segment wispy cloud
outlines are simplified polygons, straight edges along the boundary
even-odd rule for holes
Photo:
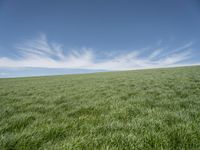
[[[8,74],[5,72],[0,72],[0,76],[4,76]]]
[[[0,58],[0,67],[11,67],[15,68],[26,67],[31,67],[54,68],[62,68],[91,69],[114,70],[126,70],[133,69],[152,68],[163,67],[178,66],[183,65],[184,61],[188,60],[192,58],[192,51],[191,49],[193,44],[192,42],[186,43],[186,44],[169,51],[168,49],[166,52],[165,48],[161,48],[152,50],[150,54],[144,56],[145,51],[136,50],[126,53],[122,54],[122,53],[112,56],[113,57],[104,56],[105,59],[99,60],[97,55],[93,49],[83,48],[79,50],[68,50],[68,52],[64,51],[64,47],[60,44],[48,41],[46,35],[42,34],[36,39],[28,40],[21,44],[18,44],[16,47],[19,53],[18,58],[12,58],[4,57]]]

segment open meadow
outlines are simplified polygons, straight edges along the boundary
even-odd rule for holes
[[[16,149],[18,150],[39,149],[58,150],[62,149],[71,150],[104,150],[155,149],[200,149],[200,66],[194,67],[186,67],[163,69],[155,69],[131,71],[101,73],[39,77],[0,79],[0,150],[6,150]]]

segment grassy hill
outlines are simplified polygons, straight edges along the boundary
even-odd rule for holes
[[[148,70],[102,73],[78,75],[70,75],[46,77],[17,78],[13,79],[0,79],[0,149],[17,149],[21,150],[26,149],[46,149],[50,150],[61,149],[88,150],[99,149],[103,150],[144,149],[200,149],[200,66],[195,67],[188,67],[165,69],[156,69]]]

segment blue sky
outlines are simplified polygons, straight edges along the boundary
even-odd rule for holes
[[[200,2],[196,0],[117,0],[60,0],[56,1],[50,0],[34,0],[30,1],[24,0],[0,0],[0,77],[30,76],[39,75],[48,75],[74,73],[83,73],[100,71],[129,70],[149,68],[169,67],[191,65],[200,65]]]

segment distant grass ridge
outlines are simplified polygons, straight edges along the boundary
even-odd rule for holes
[[[42,149],[57,150],[63,149],[70,150],[91,150],[95,149],[102,150],[110,149],[108,150],[155,149],[200,149],[200,66],[193,67],[185,67],[165,69],[155,69],[106,73],[85,74],[44,77],[37,77],[9,79],[0,79],[0,149],[5,150],[17,149],[18,150],[25,150],[29,149],[34,150]]]

